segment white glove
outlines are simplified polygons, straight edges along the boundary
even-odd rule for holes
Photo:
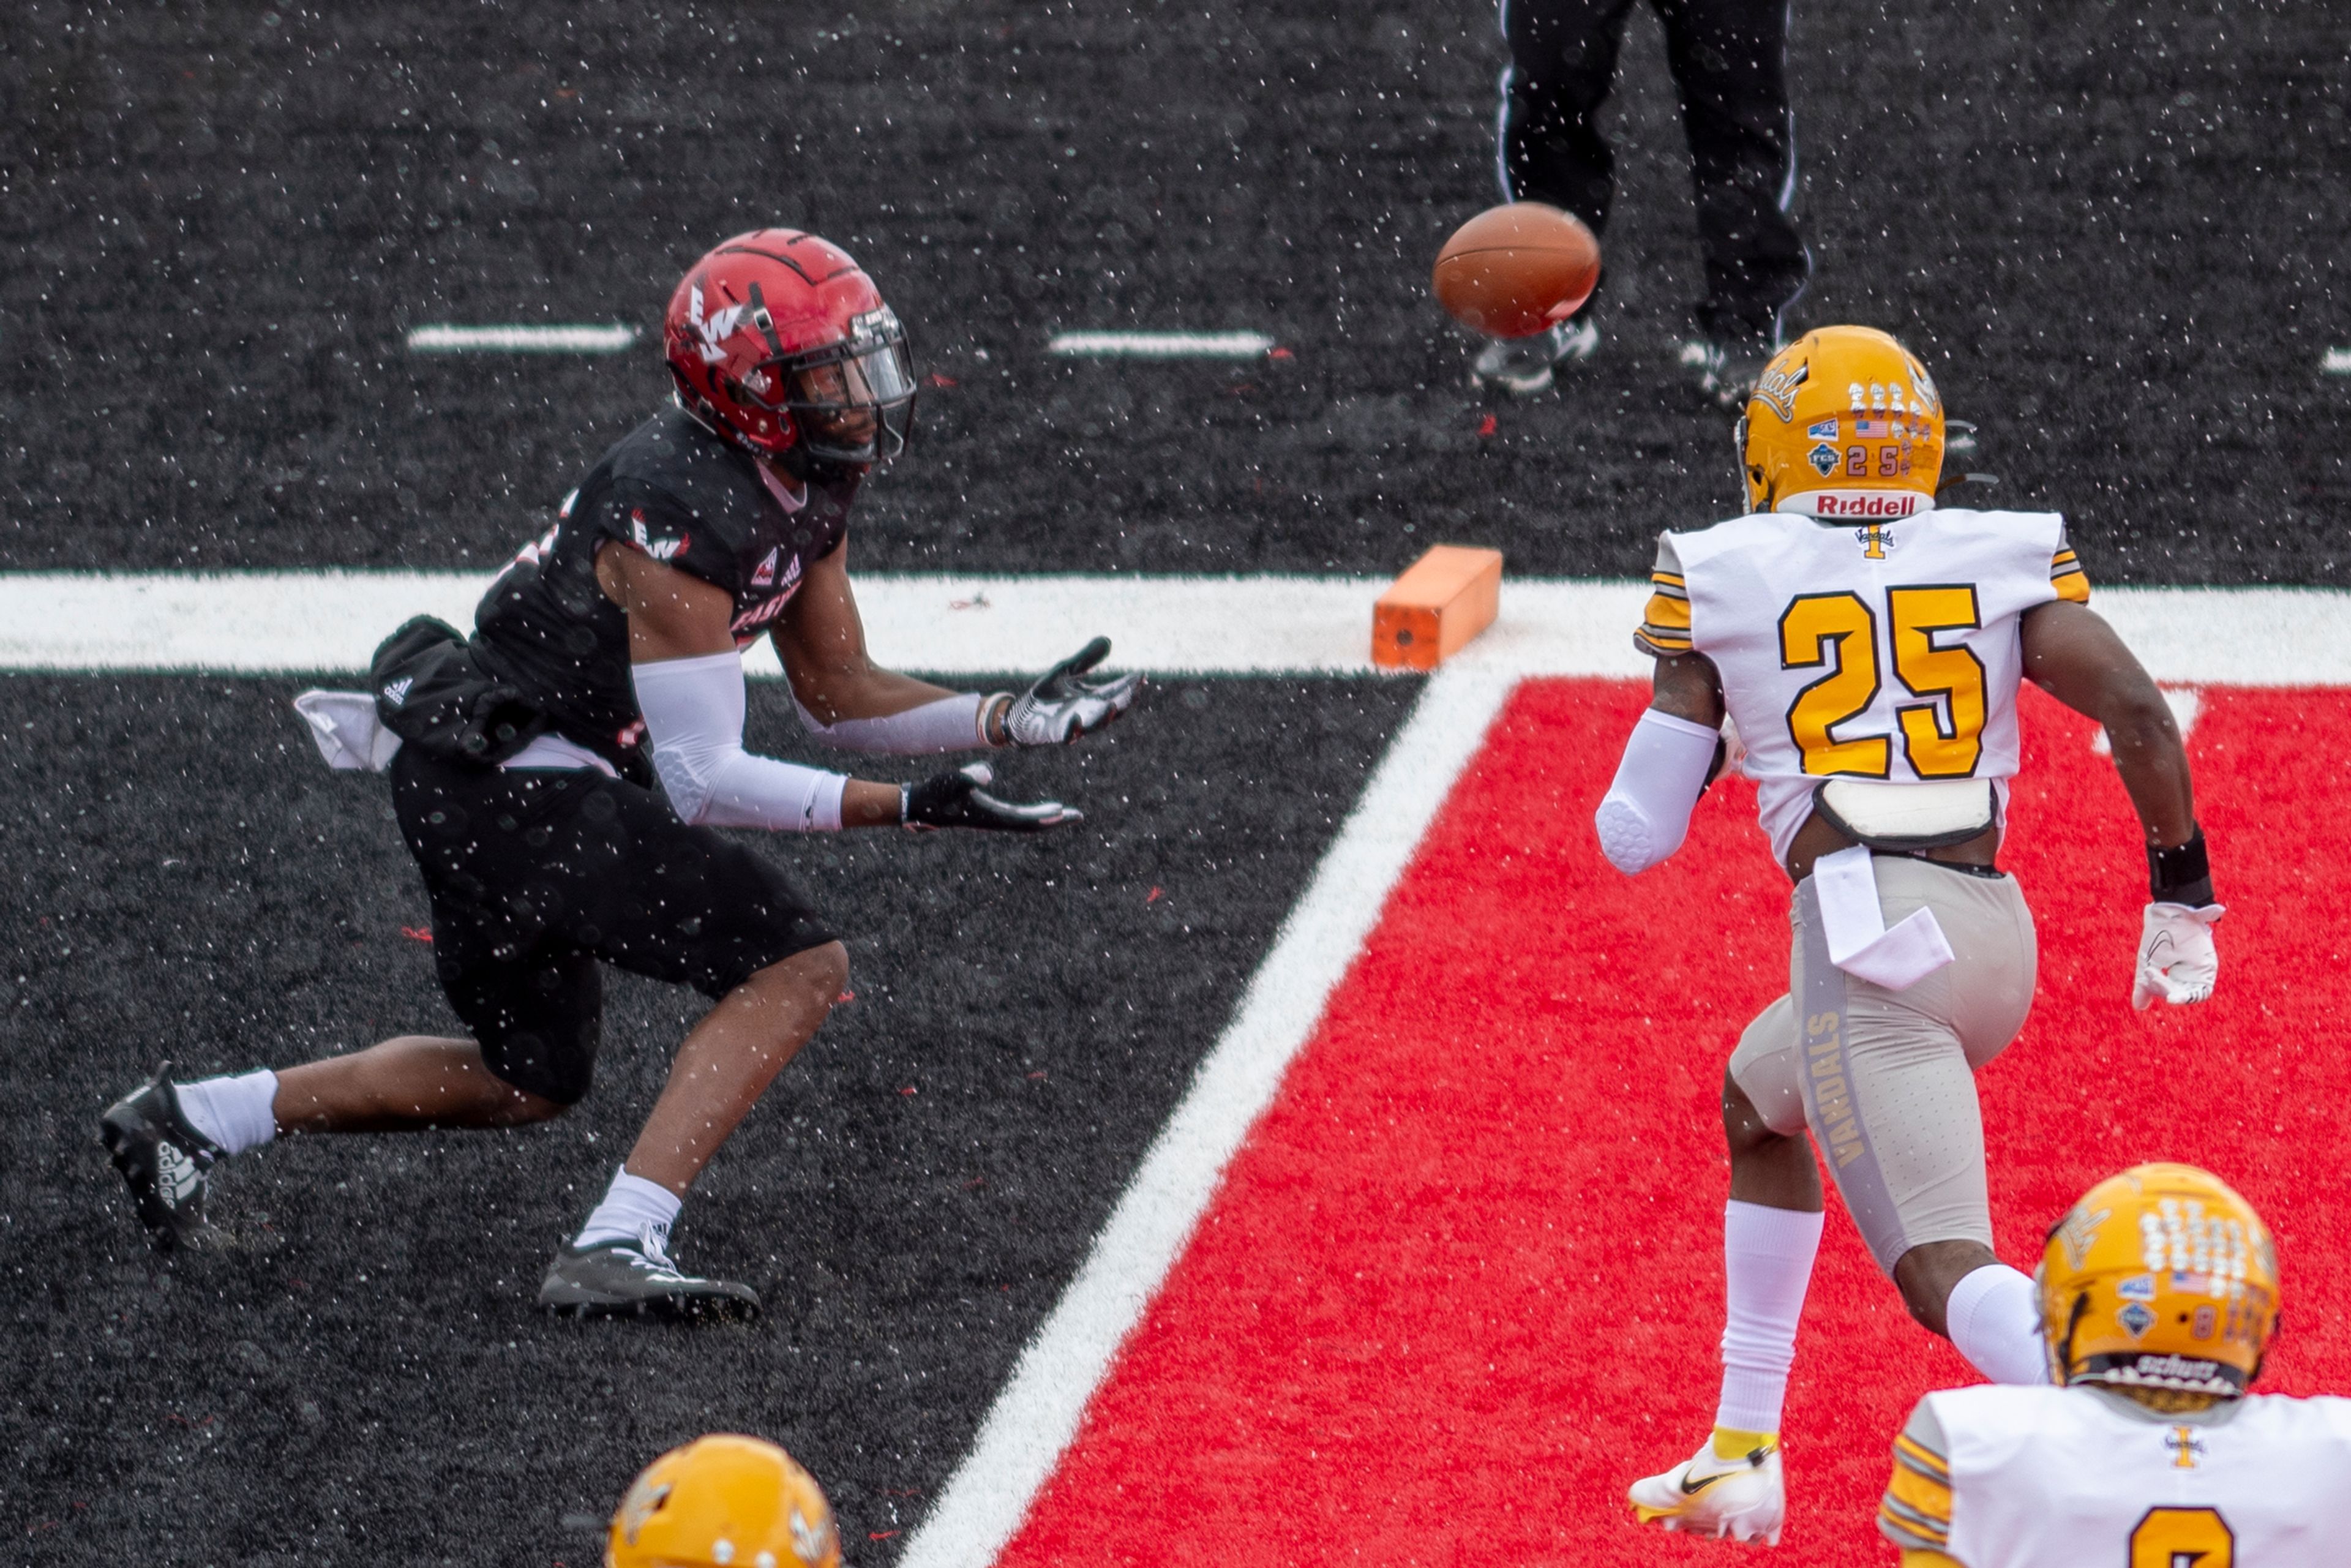
[[[2226,910],[2219,903],[2197,908],[2177,903],[2153,902],[2146,906],[2134,977],[2132,1000],[2135,1009],[2144,1010],[2156,999],[2176,1006],[2201,1002],[2210,996],[2217,977],[2218,956],[2210,928]]]
[[[1077,653],[1057,664],[1012,702],[1004,720],[1008,743],[1023,747],[1068,744],[1114,721],[1134,704],[1142,678],[1138,673],[1092,681],[1083,677],[1108,655],[1112,644],[1107,638],[1096,637]]]

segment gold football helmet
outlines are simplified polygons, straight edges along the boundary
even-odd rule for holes
[[[837,1531],[829,1505],[815,1479],[780,1448],[755,1437],[722,1434],[708,1436],[660,1456],[641,1474],[624,1496],[611,1523],[604,1560],[607,1568],[840,1568]]]
[[[2227,1397],[2241,1396],[2257,1375],[2277,1320],[2278,1283],[2273,1239],[2250,1205],[2219,1178],[2190,1165],[2159,1163],[2137,1166],[2094,1186],[2051,1232],[2035,1278],[2053,1378],[2062,1385],[2097,1383],[2126,1389],[2160,1389]]]
[[[1774,355],[1763,371],[1735,429],[1750,511],[1802,513],[1820,517],[1865,521],[1907,516],[1932,507],[1945,450],[1945,411],[1926,368],[1891,336],[1873,329],[1837,325],[1812,331]]]

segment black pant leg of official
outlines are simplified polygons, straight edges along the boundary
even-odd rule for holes
[[[1811,260],[1790,216],[1795,185],[1795,144],[1786,72],[1788,0],[1653,0],[1665,25],[1669,66],[1677,82],[1693,161],[1695,194],[1708,293],[1699,311],[1701,331],[1717,341],[1779,337],[1783,312],[1803,290]]]
[[[1604,228],[1613,199],[1613,152],[1598,131],[1595,119],[1613,85],[1623,29],[1632,0],[1502,0],[1500,20],[1511,60],[1503,78],[1499,158],[1503,191],[1508,199],[1540,201],[1572,212],[1599,235]]]

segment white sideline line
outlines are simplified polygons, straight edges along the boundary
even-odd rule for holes
[[[1511,676],[1464,664],[1447,666],[1432,678],[1245,990],[1231,1021],[1196,1072],[1187,1093],[1149,1150],[1058,1306],[1026,1347],[962,1462],[905,1548],[901,1568],[987,1568],[1011,1538],[1077,1430],[1096,1386],[1188,1240],[1240,1144],[1268,1105],[1370,931],[1418,843],[1516,682]]]
[[[431,324],[411,329],[405,340],[409,351],[422,353],[475,352],[566,352],[607,353],[626,350],[639,338],[638,329],[629,325],[566,324],[559,325],[482,325]]]
[[[2321,369],[2323,373],[2332,375],[2351,375],[2351,348],[2329,348],[2324,353]]]
[[[1160,359],[1192,358],[1252,358],[1265,354],[1276,346],[1272,338],[1252,331],[1196,332],[1121,331],[1072,331],[1058,333],[1048,341],[1048,352],[1067,356]]]
[[[862,574],[855,582],[873,653],[891,666],[950,676],[1044,668],[1101,632],[1113,638],[1114,666],[1172,674],[1370,674],[1371,605],[1385,583],[1374,578],[1286,576],[1215,577],[1105,575],[1003,577]],[[430,612],[465,628],[491,574],[331,570],[291,572],[0,573],[0,670],[253,674],[361,672],[377,643],[410,615]],[[2351,592],[2310,589],[2099,589],[2093,600],[2160,681],[2178,685],[2351,685]],[[1630,646],[1647,589],[1634,581],[1505,579],[1498,622],[1458,658],[1521,675],[1646,676],[1650,664]],[[764,642],[746,660],[753,676],[777,675],[775,655]]]

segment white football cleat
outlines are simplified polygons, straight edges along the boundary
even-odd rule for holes
[[[1785,1492],[1780,1449],[1776,1443],[1729,1461],[1716,1458],[1710,1438],[1694,1458],[1668,1470],[1635,1482],[1627,1495],[1640,1522],[1659,1524],[1665,1530],[1772,1546],[1779,1542],[1785,1514]]]

